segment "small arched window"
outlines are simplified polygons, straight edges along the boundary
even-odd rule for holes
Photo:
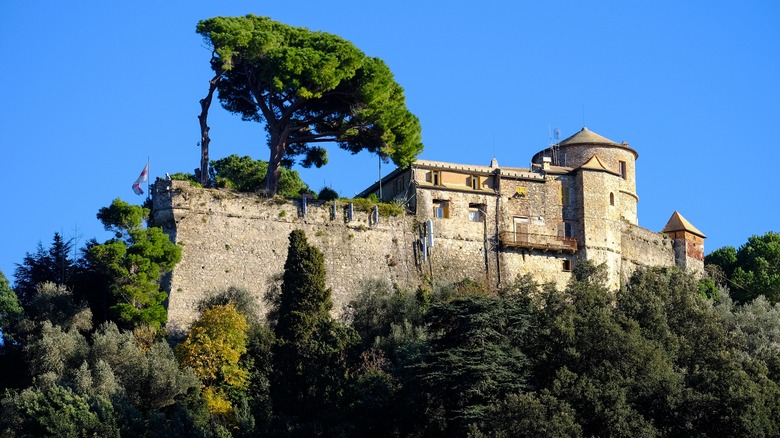
[[[613,206],[615,205],[615,200],[614,193],[610,193],[610,205]]]

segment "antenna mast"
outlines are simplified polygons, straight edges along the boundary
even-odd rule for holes
[[[556,128],[551,132],[548,124],[549,145],[549,149],[551,154],[551,158],[552,164],[557,166],[561,165],[559,157],[559,147],[560,129]]]

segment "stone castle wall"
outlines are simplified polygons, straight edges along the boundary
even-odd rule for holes
[[[416,216],[419,221],[431,220],[433,225],[433,245],[428,252],[428,258],[424,264],[424,278],[429,278],[433,284],[447,283],[468,278],[485,283],[489,287],[497,287],[499,282],[495,254],[491,252],[491,248],[495,248],[494,238],[496,231],[495,227],[496,197],[490,194],[470,193],[442,190],[419,190],[417,196]],[[448,205],[448,218],[435,218],[431,206],[434,200],[445,200]],[[468,219],[471,204],[480,204],[481,221],[473,222]]]
[[[156,184],[154,191],[154,219],[182,248],[182,259],[171,274],[169,283],[168,330],[173,333],[185,331],[198,315],[197,306],[202,299],[233,286],[246,289],[259,298],[263,315],[268,310],[262,298],[282,272],[287,253],[289,233],[295,229],[303,229],[310,243],[324,252],[327,273],[326,284],[332,291],[335,313],[339,314],[360,289],[365,280],[382,279],[404,288],[417,288],[421,283],[442,284],[469,278],[479,280],[485,277],[485,243],[481,231],[476,238],[467,238],[474,230],[460,230],[455,227],[435,227],[435,244],[427,260],[423,261],[419,245],[421,225],[414,216],[380,217],[378,223],[373,223],[368,212],[354,212],[354,221],[345,221],[345,206],[338,206],[338,218],[332,219],[332,203],[308,205],[308,214],[302,217],[300,202],[287,201],[279,203],[250,194],[241,194],[223,190],[194,188],[181,181],[161,181]],[[476,222],[467,226],[483,226]]]
[[[621,272],[622,282],[627,281],[633,271],[642,266],[649,266],[668,267],[675,266],[675,255],[673,247],[673,240],[662,234],[654,232],[633,224],[625,223],[623,229],[621,245],[622,265]]]
[[[287,256],[288,236],[293,229],[303,229],[310,243],[324,252],[327,275],[326,284],[332,291],[335,315],[340,314],[366,281],[380,279],[410,290],[422,285],[438,286],[469,278],[483,283],[491,289],[510,283],[520,276],[530,273],[536,281],[564,287],[571,277],[570,268],[584,258],[608,264],[611,288],[618,288],[638,266],[675,266],[673,239],[616,218],[603,195],[584,196],[579,192],[571,208],[581,210],[586,202],[597,202],[596,215],[583,215],[583,234],[576,233],[581,246],[576,254],[557,251],[541,251],[499,247],[495,234],[510,227],[510,218],[503,215],[529,215],[529,219],[560,222],[562,210],[556,184],[528,184],[528,199],[513,200],[484,194],[442,190],[417,190],[417,214],[373,219],[369,212],[354,211],[353,221],[346,220],[346,204],[341,200],[334,218],[332,203],[311,203],[304,216],[300,201],[276,201],[225,190],[193,188],[185,181],[158,181],[154,189],[154,220],[182,249],[182,259],[169,276],[168,329],[173,334],[185,332],[198,315],[197,307],[203,299],[232,287],[244,288],[257,296],[263,316],[268,309],[263,298],[268,290],[278,283]],[[432,220],[434,244],[423,258],[422,241],[425,220]],[[432,199],[447,199],[450,209],[448,218],[435,218],[431,206]],[[484,207],[484,220],[471,222],[468,215],[474,202]],[[524,210],[532,205],[547,205],[544,211]],[[589,176],[603,179],[609,176],[596,172]]]

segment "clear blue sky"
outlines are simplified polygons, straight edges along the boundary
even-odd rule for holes
[[[636,167],[640,226],[659,231],[676,209],[707,235],[706,250],[743,244],[750,235],[780,230],[777,167],[780,162],[776,132],[780,127],[780,1],[617,2],[575,1],[523,2],[402,1],[386,2],[344,1],[133,1],[5,1],[0,8],[0,49],[4,57],[0,75],[0,126],[5,187],[0,218],[0,269],[11,279],[15,264],[40,241],[48,246],[55,230],[69,237],[108,239],[94,215],[115,198],[141,203],[130,187],[150,156],[152,177],[196,168],[199,162],[198,101],[207,91],[209,53],[194,30],[198,20],[219,15],[264,14],[282,22],[341,35],[370,55],[385,59],[406,92],[408,106],[422,121],[425,159],[487,165],[494,155],[502,166],[527,166],[532,154],[548,145],[548,128],[559,128],[565,138],[584,126],[615,141],[626,141],[641,154]],[[303,179],[315,190],[330,185],[346,197],[377,180],[377,159],[367,154],[352,156],[331,149],[331,163],[319,170],[302,170]],[[210,115],[212,159],[235,153],[267,159],[264,130],[256,123],[244,122],[215,105]]]

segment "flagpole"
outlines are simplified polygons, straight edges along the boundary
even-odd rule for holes
[[[147,188],[148,198],[151,199],[151,195],[152,195],[150,188],[150,174],[149,167],[150,159],[148,155],[147,160]]]

